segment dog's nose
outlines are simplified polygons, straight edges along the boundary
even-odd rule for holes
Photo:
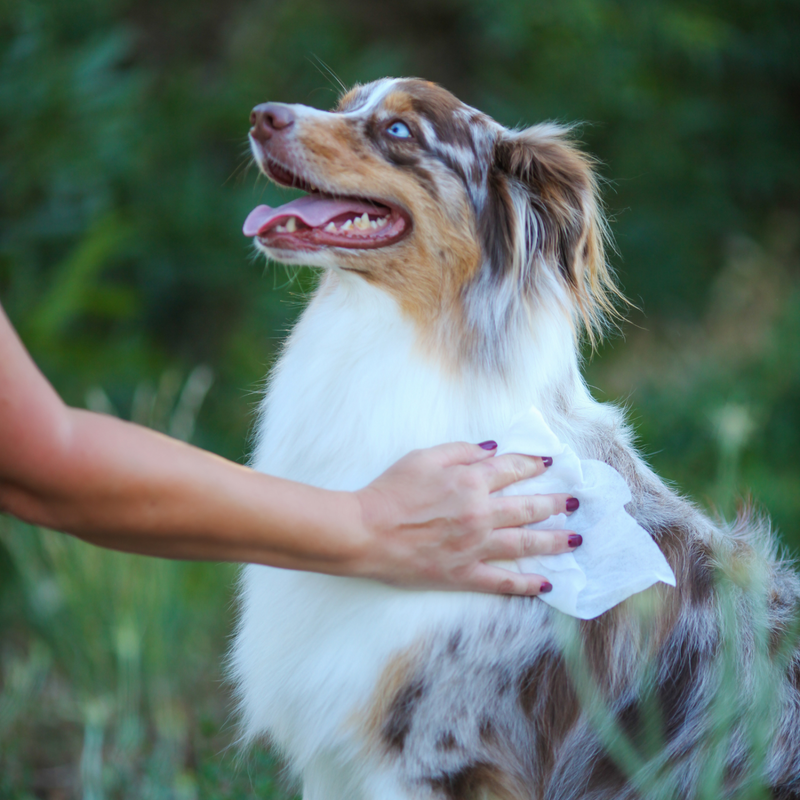
[[[276,131],[280,131],[292,126],[295,120],[295,114],[289,106],[278,103],[266,103],[257,106],[252,110],[250,118],[252,135],[262,143],[271,138]]]

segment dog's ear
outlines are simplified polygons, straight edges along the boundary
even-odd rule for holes
[[[490,259],[492,250],[511,250],[514,270],[523,287],[535,292],[538,271],[552,269],[573,299],[575,308],[593,343],[608,319],[616,317],[615,300],[622,297],[614,282],[605,258],[605,221],[601,211],[592,160],[570,140],[568,130],[554,124],[543,124],[520,131],[504,131],[495,143],[493,168],[489,178],[489,194],[494,196],[495,213],[493,243],[486,225],[482,231]]]

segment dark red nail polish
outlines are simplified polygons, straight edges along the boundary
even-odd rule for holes
[[[553,465],[553,461],[552,457],[542,457],[542,460],[545,467],[549,467]]]
[[[479,446],[485,450],[492,450],[497,449],[497,442],[490,440],[478,444]]]
[[[578,509],[580,504],[578,498],[571,497],[566,500],[566,510],[569,512],[573,512]]]
[[[540,593],[547,593],[551,592],[553,588],[552,584],[546,581],[541,584],[540,591]]]
[[[582,536],[578,534],[572,534],[568,536],[568,544],[570,548],[575,548],[581,545],[583,541]]]

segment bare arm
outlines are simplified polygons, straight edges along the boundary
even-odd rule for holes
[[[367,576],[395,584],[531,594],[541,591],[542,577],[522,576],[484,564],[483,560],[568,550],[568,532],[535,532],[518,527],[563,510],[567,498],[563,494],[530,498],[490,498],[489,492],[544,470],[542,459],[519,456],[492,458],[493,452],[462,443],[411,453],[360,492],[334,492],[264,475],[158,433],[115,418],[67,407],[32,361],[0,307],[0,508],[26,521],[69,532],[92,543],[125,551],[171,558],[252,562],[327,573]]]

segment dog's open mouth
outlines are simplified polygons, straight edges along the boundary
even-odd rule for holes
[[[264,166],[265,171],[276,183],[308,191],[306,195],[276,208],[260,205],[249,214],[244,224],[243,232],[246,236],[257,237],[264,246],[277,249],[308,250],[329,247],[364,249],[384,247],[397,242],[410,230],[410,220],[404,211],[383,201],[352,197],[336,197],[321,192],[300,177],[270,160]]]

